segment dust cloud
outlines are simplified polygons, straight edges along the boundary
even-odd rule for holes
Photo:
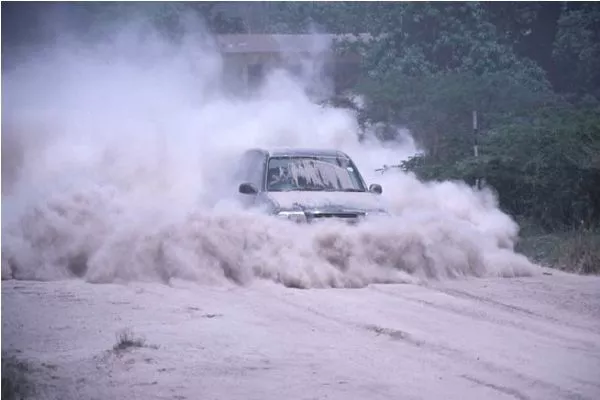
[[[417,151],[406,132],[404,142],[386,146],[371,138],[359,143],[357,117],[349,110],[327,107],[310,101],[301,82],[275,70],[253,96],[236,96],[224,89],[223,61],[209,36],[201,32],[189,34],[175,44],[142,24],[132,24],[118,30],[108,39],[92,43],[79,41],[70,36],[58,37],[54,46],[30,54],[2,73],[2,279],[51,280],[77,278],[97,283],[183,279],[205,284],[248,284],[262,278],[294,287],[358,287],[377,282],[404,282],[472,276],[517,276],[535,274],[538,268],[512,250],[519,226],[500,210],[491,191],[475,191],[462,183],[420,183],[414,176],[400,172],[375,173],[382,164],[394,164]],[[240,208],[235,201],[236,188],[229,177],[242,150],[260,146],[293,146],[343,149],[353,158],[368,182],[383,184],[383,198],[393,215],[354,226],[332,222],[302,226]]]

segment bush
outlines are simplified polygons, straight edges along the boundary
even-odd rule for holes
[[[557,264],[559,268],[583,274],[596,274],[600,273],[600,232],[593,232],[585,231],[583,232],[578,232],[566,240],[561,242],[559,246],[559,256]]]
[[[558,268],[565,271],[586,274],[596,274],[600,273],[600,232],[583,229],[580,230],[556,233],[539,233],[523,237],[517,245],[516,250],[524,254],[534,261],[548,267]]]

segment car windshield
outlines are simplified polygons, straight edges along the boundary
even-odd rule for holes
[[[364,186],[356,168],[349,159],[334,156],[328,157],[320,156],[316,157],[271,157],[268,162],[267,191],[348,191],[365,192]]]

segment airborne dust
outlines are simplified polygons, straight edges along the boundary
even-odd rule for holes
[[[408,282],[466,276],[516,276],[537,273],[537,268],[512,250],[519,226],[499,210],[492,192],[474,190],[460,183],[421,183],[411,175],[398,172],[376,173],[383,164],[394,164],[417,151],[407,132],[396,146],[384,145],[368,138],[359,144],[357,117],[349,110],[325,107],[311,101],[305,92],[307,79],[302,81],[275,70],[253,97],[237,97],[223,89],[223,62],[208,36],[201,33],[187,35],[177,46],[141,23],[118,30],[109,38],[93,43],[75,40],[72,36],[59,37],[53,47],[33,52],[2,74],[2,279],[54,280],[75,277],[91,282],[166,281],[175,278],[206,284],[248,284],[257,279],[265,279],[296,287],[358,287],[375,282]],[[237,189],[230,178],[237,157],[244,149],[259,146],[294,146],[341,149],[352,156],[368,183],[381,183],[384,200],[395,216],[353,227],[333,222],[306,227],[240,209],[233,199]]]

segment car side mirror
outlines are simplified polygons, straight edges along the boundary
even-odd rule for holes
[[[382,193],[382,186],[378,184],[371,184],[369,187],[369,191],[373,193],[380,194]]]
[[[251,183],[241,183],[239,187],[239,192],[243,194],[254,194],[258,193],[258,191],[255,186]]]

